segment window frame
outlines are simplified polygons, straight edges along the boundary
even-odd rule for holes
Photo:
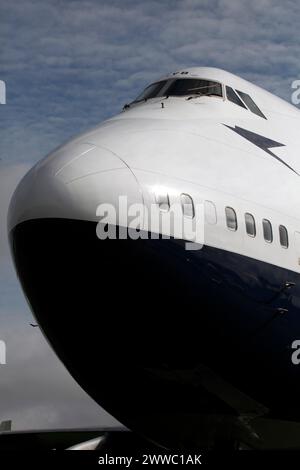
[[[158,207],[161,212],[168,212],[170,209],[170,201],[169,194],[167,193],[157,193],[159,194],[155,194],[155,197],[156,203]],[[164,207],[165,206],[167,207]]]
[[[257,231],[256,230],[256,223],[255,218],[251,213],[247,212],[244,214],[245,222],[245,226],[247,235],[252,238],[255,238],[256,236]],[[253,221],[253,229],[254,227],[253,233],[250,233],[248,230],[248,228],[247,217],[251,218],[251,224]]]
[[[224,92],[223,83],[217,80],[215,80],[207,78],[196,77],[192,76],[194,77],[183,77],[185,78],[179,77],[173,78],[170,84],[166,90],[166,94],[165,96],[175,97],[177,98],[190,96],[197,95],[197,93],[189,93],[178,95],[173,95],[169,93],[170,89],[175,85],[177,81],[197,80],[199,81],[212,82],[215,84],[213,85],[208,85],[211,86],[219,85],[220,87],[221,95],[216,94],[208,95],[203,94],[203,95],[199,94],[199,98],[201,96],[213,96],[219,98],[224,99]]]
[[[271,221],[269,219],[263,218],[262,221],[263,230],[263,234],[265,242],[270,244],[273,243],[274,238],[273,233],[273,229]],[[270,228],[271,238],[270,240],[267,239],[265,235],[265,223],[267,223]]]
[[[248,111],[248,109],[244,102],[242,100],[237,93],[231,86],[227,85],[225,85],[226,93],[226,97],[228,101]],[[234,101],[228,97],[228,93],[227,90],[229,89],[237,99],[237,101]]]
[[[231,231],[236,232],[238,228],[238,225],[237,214],[233,207],[229,206],[226,206],[225,208],[225,212],[226,224],[227,228]],[[232,212],[234,215],[235,223],[235,227],[231,227],[228,223],[229,222],[229,218],[227,212],[228,210],[232,211]]]
[[[205,200],[204,203],[204,218],[205,222],[209,225],[216,225],[218,221],[217,211],[216,206],[213,201],[209,200]],[[210,217],[212,213],[213,210],[213,218]]]
[[[286,227],[284,225],[280,224],[279,227],[279,239],[281,247],[285,249],[288,249],[289,245],[289,240],[288,231]],[[286,237],[286,242],[288,243],[284,244],[282,242],[282,238],[281,236],[282,228],[284,232]]]
[[[142,97],[146,92],[149,88],[156,86],[156,88],[159,84],[163,83],[163,84],[159,90],[158,94],[161,90],[162,91],[167,84],[168,83],[168,79],[163,79],[165,80],[159,80],[150,84],[137,96],[132,103],[139,103],[145,101],[149,100],[147,99],[152,99],[156,97],[158,97],[158,95],[157,95],[153,97]]]
[[[267,120],[266,116],[263,113],[253,99],[248,93],[236,89],[235,91],[243,102],[252,113],[262,118]],[[248,101],[248,102],[244,99],[246,98]],[[250,105],[249,107],[249,103],[250,101]]]
[[[195,215],[195,210],[193,198],[187,193],[181,193],[180,198],[181,205],[183,216],[190,219],[194,219]],[[185,209],[184,209],[187,204],[183,204],[182,199],[183,197],[187,197],[191,201],[192,211],[192,215],[188,215],[185,213]]]

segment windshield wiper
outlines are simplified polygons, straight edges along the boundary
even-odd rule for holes
[[[198,92],[193,95],[194,96],[190,96],[186,99],[189,100],[198,98],[202,96],[220,96],[219,94],[215,93],[202,93]]]
[[[215,95],[216,96],[220,96],[219,94],[212,92],[205,92],[195,91],[198,90],[212,88],[216,87],[216,84],[211,84],[213,85],[206,85],[201,87],[191,88],[186,91],[195,92],[191,95],[209,96]],[[187,100],[193,99],[199,97],[197,96],[190,96]]]

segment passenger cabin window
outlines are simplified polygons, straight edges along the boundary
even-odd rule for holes
[[[247,109],[244,103],[243,103],[239,97],[231,87],[227,86],[226,87],[226,93],[227,99],[237,105],[246,109]]]
[[[217,223],[217,216],[215,204],[211,201],[206,200],[204,203],[204,206],[205,220],[208,224],[213,225]]]
[[[195,214],[193,201],[191,197],[187,194],[181,194],[181,203],[184,216],[185,216],[189,218],[193,218]]]
[[[267,119],[266,117],[258,107],[253,100],[249,95],[243,92],[236,90],[239,95],[244,102],[250,110],[250,111],[259,116],[265,119]]]
[[[246,213],[245,215],[245,219],[246,231],[249,236],[254,237],[256,236],[256,229],[255,220],[253,216],[250,213]]]
[[[227,227],[231,230],[236,231],[237,229],[237,220],[236,213],[234,209],[230,207],[226,207],[225,210],[226,217],[226,221]]]
[[[288,233],[286,227],[282,225],[279,226],[279,231],[280,243],[282,247],[287,248],[288,248],[289,244],[288,237]]]
[[[265,219],[263,219],[263,232],[264,238],[266,242],[270,243],[273,241],[273,237],[272,226],[269,220]]]
[[[158,205],[160,210],[166,212],[169,210],[170,206],[169,198],[168,194],[157,194],[156,197],[156,201]]]

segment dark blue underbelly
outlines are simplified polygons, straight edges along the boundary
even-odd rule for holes
[[[227,384],[264,407],[268,416],[300,421],[300,366],[295,366],[291,360],[293,340],[300,339],[300,291],[298,274],[275,266],[227,251],[205,246],[200,251],[186,251],[181,240],[99,240],[96,236],[96,223],[59,219],[41,219],[22,223],[13,230],[10,237],[18,274],[38,322],[58,355],[78,382],[97,402],[125,424],[160,442],[173,444],[185,425],[192,430],[184,437],[189,441],[193,432],[206,422],[208,416],[238,416],[241,412],[237,399],[228,399],[228,389],[223,390],[222,383]],[[208,385],[202,371],[207,371],[220,379],[219,385]]]

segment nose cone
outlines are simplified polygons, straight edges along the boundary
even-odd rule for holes
[[[96,211],[99,204],[108,203],[117,207],[119,196],[127,196],[129,203],[136,203],[142,200],[136,179],[130,170],[117,155],[105,148],[83,143],[75,145],[68,144],[47,157],[32,168],[22,180],[18,186],[12,198],[8,215],[8,228],[9,232],[20,223],[36,219],[58,218],[97,221]]]
[[[98,216],[97,209],[100,204],[109,204],[118,208],[119,196],[127,196],[128,204],[142,202],[142,197],[137,181],[132,172],[117,156],[108,149],[89,144],[65,146],[43,160],[30,170],[17,187],[11,201],[8,217],[8,229],[12,254],[18,276],[27,299],[41,329],[57,354],[70,371],[89,393],[96,393],[97,387],[87,364],[93,364],[95,379],[97,376],[99,355],[106,354],[110,344],[109,335],[113,335],[116,319],[114,312],[107,318],[107,307],[118,295],[113,279],[120,266],[118,258],[113,256],[116,240],[110,240],[112,249],[108,261],[105,255],[107,244],[98,238],[97,233]],[[104,297],[108,297],[106,305],[102,305]],[[104,339],[99,342],[98,334]],[[129,257],[126,264],[132,261]]]
[[[101,203],[118,206],[120,196],[127,196],[128,209],[131,203],[142,203],[142,194],[134,174],[117,155],[108,149],[88,144],[66,146],[49,156],[33,168],[20,183],[13,197],[9,212],[9,228],[12,251],[19,279],[39,325],[58,356],[78,383],[104,408],[127,426],[165,444],[172,441],[174,449],[181,438],[182,430],[189,429],[196,413],[210,405],[210,400],[202,400],[189,377],[177,375],[178,369],[194,370],[196,354],[198,350],[199,329],[193,318],[199,318],[198,301],[194,307],[193,299],[210,291],[205,283],[200,293],[199,270],[195,261],[188,263],[183,245],[174,240],[121,237],[117,239],[97,237],[97,209]],[[185,344],[181,338],[189,338]],[[182,322],[182,311],[186,318]]]
[[[8,215],[8,233],[19,224],[26,221],[40,218],[61,217],[70,207],[70,193],[66,185],[61,182],[51,173],[46,166],[39,169],[36,165],[25,175],[17,187],[11,200]]]

